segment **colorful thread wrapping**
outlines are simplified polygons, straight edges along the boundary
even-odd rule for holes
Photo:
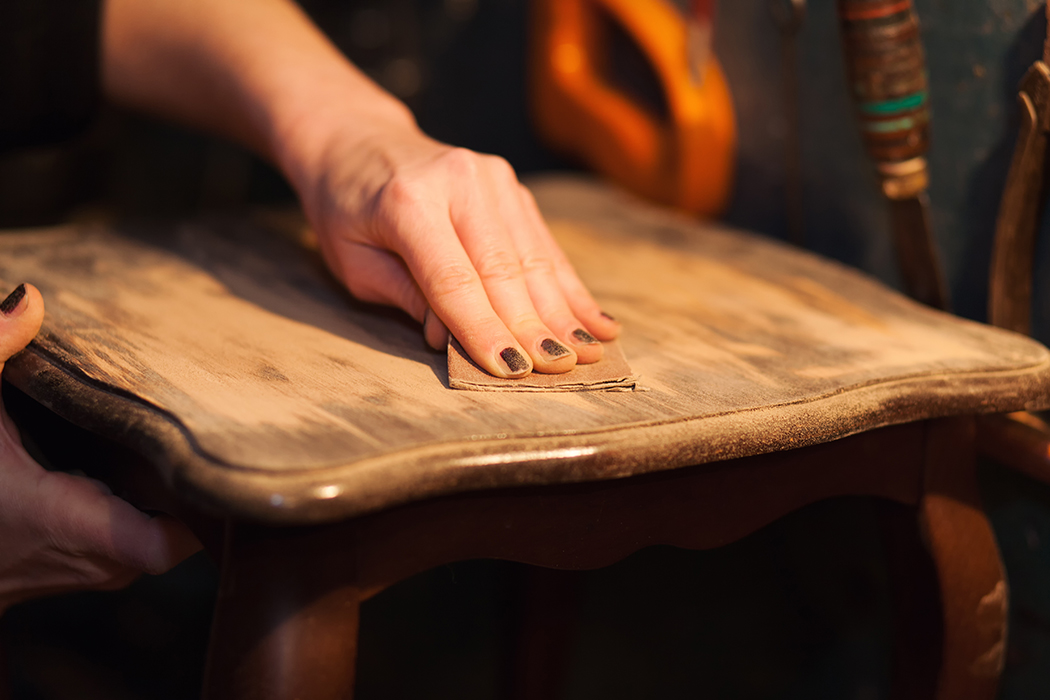
[[[839,0],[838,5],[850,84],[857,102],[863,137],[868,151],[877,162],[898,162],[924,155],[928,144],[928,124],[929,120],[927,82],[918,21],[910,0]]]

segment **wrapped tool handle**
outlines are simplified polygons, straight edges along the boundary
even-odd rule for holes
[[[911,197],[926,188],[928,180],[925,157],[928,145],[928,125],[929,121],[927,79],[918,21],[911,0],[837,0],[847,70],[866,148],[883,178],[883,192],[892,199]]]

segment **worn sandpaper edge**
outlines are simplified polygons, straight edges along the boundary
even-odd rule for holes
[[[449,382],[451,389],[493,392],[554,392],[607,391],[632,391],[637,390],[639,377],[635,374],[618,380],[589,384],[567,384],[552,386],[540,386],[527,383],[527,380],[520,380],[521,383],[510,384],[502,386],[475,383],[463,380],[450,378]]]
[[[490,377],[469,355],[454,337],[450,337],[448,345],[449,361],[449,372],[448,376],[449,388],[457,390],[491,392],[531,392],[558,393],[592,391],[611,391],[615,392],[638,391],[647,391],[638,384],[640,377],[634,373],[621,347],[614,341],[609,342],[616,344],[619,357],[630,374],[606,380],[590,382],[567,382],[559,384],[538,384],[530,382],[528,376],[515,380],[506,380],[505,383],[477,382],[452,376],[451,360],[453,353],[480,373]]]

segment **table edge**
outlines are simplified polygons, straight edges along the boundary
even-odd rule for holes
[[[896,378],[792,402],[730,413],[557,434],[432,443],[328,467],[279,472],[229,465],[210,458],[194,441],[190,432],[171,414],[138,398],[52,362],[46,352],[32,345],[9,361],[3,377],[22,391],[63,418],[83,428],[107,436],[139,454],[165,455],[156,467],[165,485],[191,504],[227,517],[274,525],[310,525],[341,520],[439,496],[497,488],[575,483],[619,478],[768,453],[787,443],[797,449],[885,426],[956,415],[997,413],[1050,407],[1050,358],[1026,368],[996,371],[959,372]],[[910,403],[909,387],[921,387],[924,399],[920,407]],[[770,426],[760,434],[741,430],[745,424]],[[848,421],[835,408],[848,406]],[[964,379],[966,392],[958,390]],[[785,439],[785,430],[796,431]]]

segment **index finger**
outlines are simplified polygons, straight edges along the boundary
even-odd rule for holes
[[[408,267],[432,309],[469,354],[484,370],[498,377],[513,378],[527,375],[532,369],[532,362],[514,336],[493,309],[479,275],[462,244],[452,223],[448,209],[434,202],[413,197],[411,193],[395,190],[390,193],[389,212],[385,218],[391,243]]]

